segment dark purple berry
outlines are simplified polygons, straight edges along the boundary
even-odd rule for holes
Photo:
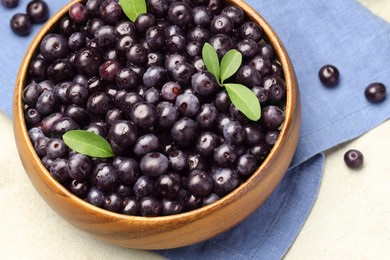
[[[211,132],[204,132],[199,135],[199,136],[196,143],[196,151],[201,155],[205,156],[209,156],[213,155],[214,151],[214,149],[218,146],[220,141],[219,137],[215,134]]]
[[[13,32],[21,36],[25,36],[29,34],[30,34],[32,28],[31,23],[30,17],[26,14],[18,13],[12,17],[10,22],[10,26]]]
[[[215,167],[217,168],[213,168],[211,172],[211,176],[213,181],[213,192],[222,197],[223,196],[229,193],[239,186],[241,182],[237,172],[231,168],[226,168]]]
[[[226,16],[227,16],[232,20],[235,25],[241,24],[244,20],[245,16],[245,14],[241,8],[237,6],[233,5],[229,5],[223,9],[221,13]]]
[[[155,188],[154,184],[155,182],[154,178],[148,176],[144,176],[144,175],[138,178],[133,187],[133,189],[134,193],[137,198],[141,198],[146,197],[151,195],[155,192]]]
[[[242,175],[242,176],[247,177],[251,176],[258,167],[258,162],[256,158],[253,155],[249,154],[245,154],[238,158],[237,163],[237,172]]]
[[[167,172],[169,164],[168,158],[164,155],[160,153],[156,152],[151,152],[153,153],[148,153],[141,158],[140,165],[141,169],[144,175],[155,177],[161,176]]]
[[[47,21],[49,17],[49,8],[46,2],[41,0],[34,0],[29,2],[26,8],[26,12],[30,18],[33,24],[34,23],[42,23]]]
[[[69,52],[68,42],[66,38],[62,35],[53,33],[46,35],[43,39],[40,45],[40,52],[45,59],[49,62],[51,62],[55,60],[60,59],[66,58]]]
[[[90,47],[86,47],[77,52],[74,63],[79,73],[90,77],[98,75],[100,66],[103,62],[103,57],[101,53],[97,48]]]
[[[226,141],[231,144],[236,145],[240,145],[244,142],[246,137],[246,133],[244,129],[241,124],[236,121],[231,121],[224,125],[223,130],[223,135]]]
[[[240,31],[240,36],[243,38],[247,39],[251,39],[257,42],[261,40],[263,36],[263,32],[260,26],[254,22],[253,21],[249,21],[242,24],[239,31]]]
[[[373,103],[377,103],[383,101],[386,97],[386,87],[383,83],[377,82],[373,83],[372,83],[367,86],[364,93],[367,100]]]
[[[50,136],[53,137],[58,138],[62,138],[63,134],[64,134],[69,131],[79,129],[79,127],[75,121],[72,118],[68,117],[61,117],[63,118],[59,119],[53,123],[51,130]]]
[[[70,178],[67,166],[67,160],[62,158],[57,158],[52,162],[49,172],[50,170],[51,175],[59,182],[62,183],[64,183],[70,179]]]
[[[181,146],[187,146],[194,142],[195,142],[198,130],[198,126],[196,122],[188,117],[184,117],[175,122],[171,129],[171,137],[175,143],[176,143]]]
[[[223,166],[227,166],[231,165],[235,163],[237,159],[237,154],[236,149],[231,145],[226,143],[219,146],[214,149],[214,160],[218,165]]]
[[[122,9],[118,2],[110,0],[106,0],[104,1],[103,1],[99,8],[99,12],[100,16],[101,19],[108,24],[114,24],[120,21],[122,17]]]
[[[140,128],[147,129],[148,129],[154,126],[157,120],[157,114],[156,109],[152,104],[145,102],[139,102],[133,106],[131,112],[130,111],[130,116],[135,125]]]
[[[68,12],[69,16],[76,24],[80,24],[86,22],[86,21],[88,17],[88,11],[84,4],[78,3],[74,3],[70,8]]]
[[[171,22],[171,23],[176,25],[185,27],[189,25],[193,19],[191,7],[187,4],[182,2],[172,2],[169,6],[167,19]]]
[[[14,8],[18,6],[19,4],[19,0],[1,0],[1,3],[4,7],[9,8]]]
[[[91,179],[94,184],[99,190],[105,192],[103,191],[113,190],[117,185],[119,180],[117,171],[116,170],[112,164],[106,163],[98,163],[93,170],[92,174]]]
[[[184,116],[190,117],[194,117],[198,112],[200,107],[200,102],[198,98],[193,94],[187,93],[183,93],[176,98],[175,104],[178,109],[179,112]]]
[[[364,158],[363,154],[358,150],[354,149],[349,149],[344,155],[344,161],[349,168],[354,169],[358,169],[362,167],[363,166]]]
[[[83,181],[88,179],[92,171],[92,163],[91,159],[87,156],[82,154],[75,154],[69,158],[67,163],[68,167],[69,174],[72,179],[79,181]]]
[[[209,194],[211,191],[213,187],[213,181],[210,175],[204,171],[198,170],[194,170],[189,173],[187,186],[189,191],[193,194],[197,196],[203,197]]]
[[[160,201],[155,198],[151,197],[145,197],[141,199],[139,203],[140,205],[140,213],[142,216],[149,217],[156,216],[160,215],[162,210],[162,206],[161,201]]]
[[[336,86],[339,82],[339,78],[340,76],[339,71],[335,66],[331,65],[326,65],[322,67],[321,67],[318,74],[321,82],[325,85],[325,86],[330,87]]]
[[[181,186],[181,180],[179,175],[171,173],[172,174],[165,174],[158,177],[155,182],[155,186],[157,191],[162,197],[172,199],[176,198],[178,196]]]
[[[128,197],[123,200],[123,207],[121,213],[126,215],[130,215],[134,216],[138,215],[139,211],[139,204],[136,198]]]
[[[46,146],[46,156],[51,159],[61,158],[65,158],[65,157],[68,153],[68,148],[61,139],[57,138],[54,138],[49,141]]]
[[[124,149],[128,148],[133,145],[136,141],[138,137],[138,131],[137,129],[132,122],[124,120],[120,120],[113,123],[110,128],[108,136],[110,142],[115,144]]]
[[[267,130],[275,130],[279,128],[283,122],[284,120],[284,112],[280,108],[276,106],[271,105],[262,109],[262,121]]]
[[[111,109],[112,109],[113,103],[112,97],[111,97],[107,94],[103,92],[96,92],[91,94],[88,100],[87,104],[87,108],[92,114],[105,116],[104,115]]]
[[[136,155],[141,156],[142,156],[147,153],[156,151],[159,149],[160,145],[160,141],[156,135],[152,134],[147,134],[138,138],[134,145],[134,146],[133,150]]]

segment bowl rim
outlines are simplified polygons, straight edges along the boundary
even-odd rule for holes
[[[245,193],[252,188],[255,179],[264,178],[264,173],[271,163],[275,163],[275,158],[278,154],[282,143],[288,138],[287,133],[291,125],[293,119],[294,111],[298,109],[296,100],[299,96],[294,70],[285,48],[275,32],[260,14],[259,14],[250,6],[242,0],[224,0],[230,3],[241,7],[250,19],[260,25],[267,40],[273,47],[284,72],[284,79],[286,83],[286,94],[285,117],[284,121],[280,129],[280,134],[270,152],[257,170],[244,182],[234,190],[210,205],[203,206],[197,209],[173,215],[152,217],[134,216],[117,213],[106,210],[93,205],[81,199],[68,190],[51,176],[50,172],[46,169],[34,149],[33,145],[30,140],[24,118],[23,107],[22,94],[27,77],[28,67],[31,61],[34,57],[44,36],[51,32],[58,24],[60,20],[74,3],[83,2],[87,0],[73,0],[64,6],[46,22],[35,36],[26,53],[20,66],[15,85],[13,107],[13,117],[14,124],[21,128],[23,135],[20,140],[26,143],[28,154],[32,157],[32,161],[37,162],[41,177],[54,191],[71,200],[86,211],[92,213],[102,214],[108,219],[118,219],[135,222],[141,221],[148,224],[157,223],[164,226],[164,223],[186,219],[187,217],[196,216],[196,218],[211,214],[225,205],[238,199],[240,193]]]

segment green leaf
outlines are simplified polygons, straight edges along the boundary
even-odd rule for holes
[[[202,57],[205,65],[207,69],[210,73],[214,75],[218,83],[220,82],[220,68],[219,59],[216,51],[212,45],[208,43],[205,43],[202,49]]]
[[[221,61],[221,66],[220,71],[221,75],[220,75],[222,84],[226,79],[227,79],[234,75],[240,67],[242,62],[242,54],[238,51],[234,49],[231,49],[224,55]]]
[[[66,145],[73,150],[79,153],[93,157],[102,158],[108,158],[113,156],[114,154],[111,146],[106,139],[99,135],[85,130],[73,130],[66,132],[63,136],[63,140]]]
[[[250,89],[243,85],[239,84],[229,83],[224,84],[230,99],[237,109],[238,109],[252,121],[258,121],[261,116],[261,109],[259,100],[256,96]]]
[[[119,2],[121,6],[123,11],[129,19],[133,22],[135,22],[135,21],[139,15],[147,12],[146,0],[119,0]]]

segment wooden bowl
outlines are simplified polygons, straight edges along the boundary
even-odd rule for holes
[[[29,64],[39,48],[39,44],[45,35],[57,26],[59,20],[68,10],[72,3],[81,2],[81,0],[77,0],[66,5],[46,23],[37,35],[29,48],[21,65],[15,87],[13,107],[13,124],[17,147],[24,167],[33,185],[47,203],[51,207],[63,218],[73,225],[91,234],[97,238],[121,246],[139,249],[166,249],[184,246],[206,240],[228,230],[242,221],[262,204],[269,197],[283,177],[291,161],[297,145],[301,119],[301,109],[298,86],[292,64],[285,49],[276,34],[263,18],[248,5],[240,0],[227,0],[242,8],[251,19],[259,24],[263,29],[266,37],[273,46],[283,68],[287,89],[287,99],[285,113],[285,120],[281,129],[279,137],[269,155],[262,164],[250,178],[231,193],[214,203],[192,211],[172,216],[150,217],[128,216],[107,211],[94,206],[80,199],[71,193],[54,179],[42,164],[29,138],[24,118],[22,98],[22,92],[25,85]]]

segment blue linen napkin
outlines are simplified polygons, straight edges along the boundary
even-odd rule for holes
[[[308,215],[317,195],[322,173],[324,158],[321,152],[338,144],[356,137],[378,125],[390,116],[390,106],[388,101],[375,105],[368,103],[364,97],[364,88],[371,82],[380,81],[388,85],[390,48],[388,46],[390,35],[390,25],[372,14],[354,0],[319,0],[315,1],[299,0],[294,1],[272,0],[245,0],[252,6],[268,21],[278,34],[290,55],[296,71],[301,91],[303,116],[299,143],[294,159],[285,177],[270,198],[253,214],[235,228],[213,239],[194,245],[177,249],[159,251],[157,252],[172,259],[217,259],[221,258],[230,259],[244,258],[249,259],[279,259],[284,255],[295,239]],[[0,31],[3,40],[0,47],[1,66],[0,81],[0,108],[11,118],[13,88],[19,66],[25,52],[40,26],[34,26],[32,34],[27,37],[15,36],[9,28],[9,21],[15,12],[25,12],[26,1],[22,1],[18,8],[9,10],[0,6]],[[317,75],[319,68],[326,64],[334,64],[340,69],[341,81],[338,87],[331,89],[324,88],[320,83]],[[52,14],[69,1],[66,0],[48,1]]]

